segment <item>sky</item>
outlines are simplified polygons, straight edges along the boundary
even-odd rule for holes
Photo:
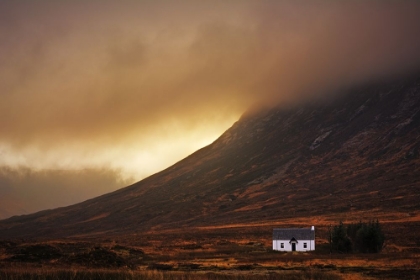
[[[420,67],[420,1],[401,0],[341,1],[325,0],[199,1],[59,0],[1,0],[0,5],[0,218],[68,205],[127,186],[165,168],[215,140],[251,106],[285,105],[337,92],[344,87],[374,79],[399,75]]]

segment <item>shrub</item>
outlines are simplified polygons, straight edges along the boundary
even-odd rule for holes
[[[114,252],[113,252],[101,247],[95,247],[85,252],[76,254],[68,257],[67,262],[78,264],[89,267],[120,267],[126,265],[125,260]]]
[[[33,262],[37,262],[47,260],[57,259],[61,257],[61,253],[59,249],[50,245],[46,244],[36,244],[34,245],[23,246],[17,248],[15,254],[8,260],[14,261]]]
[[[375,221],[370,221],[368,224],[360,222],[357,224],[353,224],[349,225],[347,230],[348,234],[353,241],[353,250],[358,252],[365,253],[377,253],[382,250],[385,238],[378,220]]]
[[[351,252],[351,251],[363,253],[377,253],[382,250],[385,238],[378,220],[374,221],[370,221],[369,223],[364,223],[360,222],[356,224],[351,224],[345,227],[341,221],[338,226],[335,226],[331,235],[331,246],[334,251],[344,253]]]
[[[352,248],[352,244],[346,233],[345,227],[344,226],[342,222],[340,221],[339,225],[334,227],[332,234],[331,240],[332,244],[332,249],[338,252],[342,253],[346,253],[350,252]]]
[[[168,271],[173,269],[173,265],[168,264],[156,263],[153,263],[149,264],[148,268],[149,270],[153,270]]]

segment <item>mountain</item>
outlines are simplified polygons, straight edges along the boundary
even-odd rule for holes
[[[420,76],[389,82],[379,82],[344,90],[330,97],[287,107],[278,107],[250,112],[245,115],[212,144],[198,151],[167,169],[125,188],[72,206],[39,212],[34,214],[9,218],[0,222],[0,238],[21,237],[63,237],[121,235],[154,230],[176,229],[180,227],[217,226],[279,222],[283,221],[306,224],[310,221],[317,223],[335,219],[355,220],[379,217],[389,221],[401,219],[418,220],[420,195]]]

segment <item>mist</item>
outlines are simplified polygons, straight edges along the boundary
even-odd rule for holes
[[[120,178],[118,172],[112,172],[109,170],[91,169],[75,170],[48,170],[36,171],[26,168],[20,168],[19,170],[3,167],[0,170],[0,219],[9,217],[15,215],[29,214],[38,211],[71,205],[100,195],[106,192],[110,192],[127,185],[127,182]]]
[[[41,173],[45,170],[108,170],[111,188],[104,188],[102,184],[91,184],[80,192],[79,200],[114,189],[116,181],[133,182],[161,170],[213,141],[250,107],[258,103],[284,105],[339,91],[343,87],[376,79],[397,76],[420,68],[420,1],[134,1],[5,1],[0,4],[0,166],[19,172],[26,169]],[[56,181],[54,198],[70,189]],[[44,187],[28,182],[24,185],[45,193]]]

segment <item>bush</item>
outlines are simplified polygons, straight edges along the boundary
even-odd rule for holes
[[[78,264],[89,267],[121,267],[126,265],[125,260],[114,252],[111,251],[105,248],[99,247],[95,247],[85,252],[76,254],[68,257],[67,262]]]
[[[50,245],[46,244],[34,244],[36,245],[31,245],[19,247],[15,251],[13,256],[9,258],[10,261],[27,262],[33,262],[46,261],[61,258],[61,253],[59,249]]]
[[[352,244],[346,233],[345,227],[344,226],[342,222],[340,221],[339,225],[334,227],[332,234],[331,240],[332,244],[332,249],[338,252],[343,253],[347,253],[351,251],[352,249]]]
[[[168,264],[156,263],[153,263],[149,264],[147,269],[149,270],[153,270],[168,271],[173,269],[173,265]]]
[[[368,224],[360,222],[357,224],[353,224],[349,225],[347,232],[350,237],[353,241],[353,250],[358,252],[365,253],[377,253],[382,250],[385,238],[378,220],[375,222],[371,220]]]
[[[357,224],[351,224],[345,227],[341,221],[338,226],[335,226],[331,235],[331,246],[334,251],[344,253],[351,252],[351,251],[363,253],[377,253],[382,250],[385,238],[378,220],[375,221],[371,221],[368,223],[364,223],[360,222]]]

